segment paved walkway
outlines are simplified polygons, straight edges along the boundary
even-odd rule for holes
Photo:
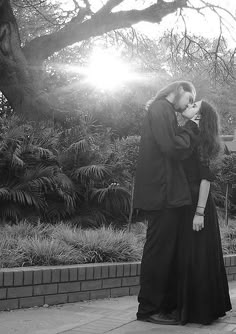
[[[137,308],[137,297],[125,297],[102,300],[65,304],[57,306],[35,308],[5,312],[0,312],[0,334],[101,334],[105,333],[114,334],[156,334],[154,333],[163,334],[220,334],[236,332],[236,281],[230,283],[230,290],[233,310],[220,320],[209,326],[202,326],[193,324],[189,324],[185,326],[164,326],[141,322],[135,320],[135,315]]]

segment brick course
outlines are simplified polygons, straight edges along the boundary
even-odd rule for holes
[[[4,275],[4,286],[12,286],[14,283],[14,272],[5,272]]]
[[[23,271],[17,271],[19,272],[14,272],[14,286],[19,286],[23,285]]]
[[[46,284],[44,285],[38,285],[34,286],[34,296],[43,295],[53,294],[57,293],[58,285],[56,284]]]
[[[0,269],[0,311],[37,306],[41,306],[45,304],[52,305],[70,302],[75,302],[92,299],[97,299],[130,295],[137,295],[139,291],[140,272],[141,266],[140,262],[134,263],[104,263],[77,265],[41,267],[12,268]],[[226,255],[224,259],[228,280],[236,280],[236,255]]]
[[[23,277],[24,285],[32,285],[33,281],[33,272],[31,271],[25,271]]]

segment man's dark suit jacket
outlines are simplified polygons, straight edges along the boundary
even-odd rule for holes
[[[198,127],[194,122],[189,121],[182,127],[178,127],[177,119],[173,105],[165,99],[153,101],[145,116],[141,137],[134,189],[134,208],[145,210],[159,210],[165,208],[173,208],[191,204],[191,197],[189,187],[184,172],[181,161],[190,155],[198,138]]]

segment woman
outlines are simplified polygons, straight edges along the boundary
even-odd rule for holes
[[[192,323],[209,324],[218,318],[224,316],[226,312],[231,309],[231,304],[229,295],[227,278],[223,258],[220,234],[216,208],[210,190],[210,182],[215,179],[209,168],[210,161],[220,153],[219,125],[217,112],[211,105],[204,101],[198,103],[199,110],[196,116],[192,120],[196,122],[199,126],[200,137],[199,144],[190,157],[182,163],[190,186],[193,204],[187,208],[180,233],[179,266],[179,276],[178,299],[177,317],[181,324]],[[191,112],[191,108],[183,112],[183,116],[188,118],[188,114]]]

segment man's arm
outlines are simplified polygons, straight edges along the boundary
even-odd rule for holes
[[[151,106],[149,110],[149,119],[151,128],[157,144],[162,152],[172,158],[182,160],[187,158],[192,152],[194,146],[194,142],[196,142],[198,137],[198,128],[195,122],[189,121],[183,126],[176,131],[176,129],[173,123],[173,118],[172,111],[166,108],[166,103],[163,101],[159,101]]]

